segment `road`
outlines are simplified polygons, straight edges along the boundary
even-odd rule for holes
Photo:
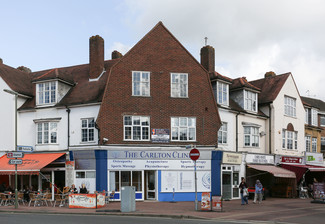
[[[0,213],[0,223],[17,224],[42,224],[40,223],[49,224],[70,224],[74,223],[81,224],[137,224],[169,224],[173,223],[182,224],[226,224],[233,223],[242,224],[257,223],[255,222],[235,221],[237,222],[229,221],[208,220],[196,219],[175,219],[171,218],[149,217],[142,217],[122,216],[100,215],[81,215],[59,214],[38,214],[4,213]]]

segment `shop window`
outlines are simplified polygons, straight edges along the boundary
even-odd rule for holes
[[[110,176],[109,181],[110,179],[109,187],[110,185],[110,191],[120,191],[120,187],[127,186],[134,186],[136,189],[136,191],[142,191],[142,171],[110,171]]]

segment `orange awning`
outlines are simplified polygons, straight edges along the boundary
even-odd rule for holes
[[[66,153],[47,153],[37,154],[31,153],[29,154],[25,153],[23,159],[22,157],[23,162],[21,165],[17,165],[17,171],[19,175],[38,175],[41,169],[60,157]],[[15,174],[15,165],[11,165],[9,164],[9,160],[6,155],[5,155],[0,158],[0,175],[10,175]]]

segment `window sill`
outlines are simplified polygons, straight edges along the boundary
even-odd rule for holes
[[[297,119],[297,117],[296,116],[292,116],[284,114],[284,116],[290,118]]]
[[[140,97],[147,98],[151,98],[150,94],[149,96],[136,95],[132,95],[132,97]]]
[[[96,141],[86,141],[88,142],[85,141],[83,142],[79,142],[79,144],[92,144],[92,143],[96,144]]]
[[[150,139],[146,140],[135,140],[129,139],[125,139],[122,141],[129,142],[150,142],[151,140]]]

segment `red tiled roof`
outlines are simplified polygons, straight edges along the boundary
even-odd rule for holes
[[[64,97],[56,106],[65,106],[82,104],[93,103],[101,102],[104,92],[107,80],[108,74],[111,68],[119,59],[105,61],[104,65],[106,71],[101,77],[98,81],[89,82],[89,64],[78,65],[69,67],[58,68],[41,71],[36,72],[32,73],[33,78],[33,82],[39,81],[43,81],[47,80],[56,79],[62,80],[68,82],[73,85],[68,93]],[[20,109],[29,109],[35,107],[35,96],[33,98],[27,101]]]
[[[258,96],[258,100],[259,104],[270,103],[274,101],[282,88],[287,79],[291,74],[292,73],[287,73],[279,75],[273,76],[272,76],[257,80],[251,81],[250,83],[255,86],[259,88],[260,88],[261,91]]]
[[[239,89],[246,88],[257,91],[261,91],[261,89],[252,84],[247,81],[245,77],[240,77],[242,78],[238,78],[233,80],[233,84],[231,85],[230,86],[230,91],[238,90]]]
[[[210,75],[211,82],[213,80],[219,80],[219,79],[224,81],[232,83],[233,81],[234,80],[230,78],[222,75],[219,73],[215,71],[213,72],[212,72],[208,75]]]
[[[31,96],[33,95],[31,79],[32,79],[32,75],[29,73],[24,72],[6,65],[4,64],[0,64],[0,76],[7,84],[13,91],[26,95]]]

